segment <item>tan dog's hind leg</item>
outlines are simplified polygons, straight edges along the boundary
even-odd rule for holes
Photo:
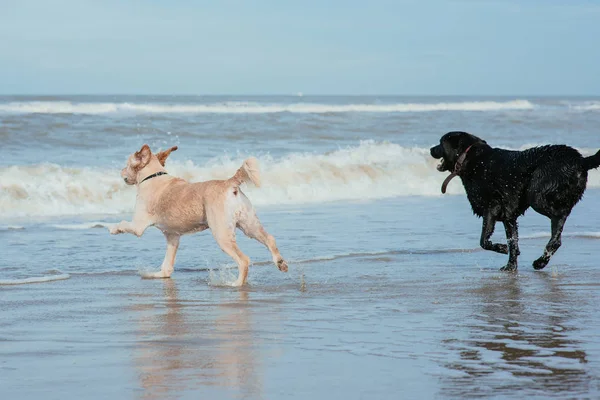
[[[153,273],[145,274],[144,277],[147,278],[169,278],[173,272],[176,255],[180,241],[180,235],[172,235],[164,234],[167,241],[167,248],[164,260],[161,266],[161,270]]]
[[[220,209],[220,207],[207,208],[207,222],[215,240],[224,253],[228,254],[238,264],[238,278],[233,285],[238,287],[246,284],[250,259],[241,251],[237,245],[235,235],[235,225],[232,221],[232,216],[225,210]]]
[[[241,286],[245,284],[247,280],[250,259],[241,251],[237,245],[234,232],[223,232],[219,233],[218,231],[212,230],[215,239],[222,250],[224,252],[233,258],[238,265],[238,279],[234,282],[233,286]]]
[[[253,211],[249,211],[244,218],[238,221],[238,226],[245,235],[258,241],[267,247],[270,252],[271,252],[273,261],[280,271],[287,272],[288,268],[286,261],[282,257],[277,247],[274,237],[266,231]]]

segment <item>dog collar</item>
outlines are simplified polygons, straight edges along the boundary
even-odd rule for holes
[[[455,166],[454,170],[445,180],[442,185],[441,190],[444,195],[446,192],[447,186],[452,179],[460,174],[464,162],[466,158],[468,152],[471,148],[474,145],[472,144],[459,156],[455,164]]]
[[[145,181],[158,176],[165,175],[167,174],[167,172],[161,171],[156,173],[155,173],[148,176],[141,181],[140,184],[144,182]]]

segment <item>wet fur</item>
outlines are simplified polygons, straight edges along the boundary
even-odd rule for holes
[[[275,264],[281,271],[287,272],[287,264],[280,255],[275,239],[266,232],[258,219],[250,202],[241,190],[240,185],[248,181],[260,187],[260,176],[257,159],[248,158],[230,179],[191,183],[179,178],[168,175],[160,175],[144,181],[144,179],[158,172],[166,172],[164,167],[167,158],[177,147],[153,155],[148,145],[144,145],[140,150],[130,155],[125,168],[120,172],[126,184],[137,186],[137,198],[132,222],[123,221],[109,228],[111,234],[130,233],[140,237],[148,227],[155,226],[164,233],[167,243],[167,251],[160,271],[145,276],[153,278],[169,278],[173,272],[180,236],[209,229],[222,250],[233,258],[238,265],[239,274],[234,286],[240,286],[246,283],[250,259],[236,246],[235,229],[239,228],[249,237],[253,238],[265,245],[271,253]]]
[[[465,132],[449,132],[440,138],[440,144],[431,148],[430,152],[432,157],[442,160],[437,170],[449,172],[453,171],[458,157],[470,147],[459,175],[474,213],[483,219],[483,224],[480,244],[482,248],[509,255],[508,264],[501,270],[514,271],[518,268],[517,258],[519,254],[517,219],[530,207],[551,220],[551,237],[542,256],[533,262],[533,267],[538,270],[543,269],[561,245],[561,236],[564,225],[573,208],[582,197],[587,185],[588,170],[600,167],[600,151],[591,157],[583,157],[577,150],[565,145],[548,145],[521,151],[513,151],[490,147],[484,140]],[[503,222],[508,245],[490,242],[497,221]]]

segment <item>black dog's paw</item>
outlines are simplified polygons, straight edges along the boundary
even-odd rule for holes
[[[515,264],[507,264],[507,265],[501,268],[500,267],[500,271],[509,272],[516,272],[517,270],[517,265]]]
[[[550,260],[547,260],[543,257],[541,257],[539,258],[533,262],[533,268],[536,270],[541,270],[546,267],[549,261]]]

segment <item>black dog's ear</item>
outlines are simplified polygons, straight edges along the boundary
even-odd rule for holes
[[[468,140],[471,135],[465,132],[461,131],[452,131],[443,136],[443,140],[452,148],[456,150],[461,149]]]
[[[486,144],[488,143],[484,140],[474,135],[464,132],[460,135],[460,137],[457,149],[460,151],[464,151],[470,146],[476,144]]]
[[[464,151],[475,142],[474,137],[471,135],[467,133],[462,133],[459,138],[456,149],[459,153]]]

